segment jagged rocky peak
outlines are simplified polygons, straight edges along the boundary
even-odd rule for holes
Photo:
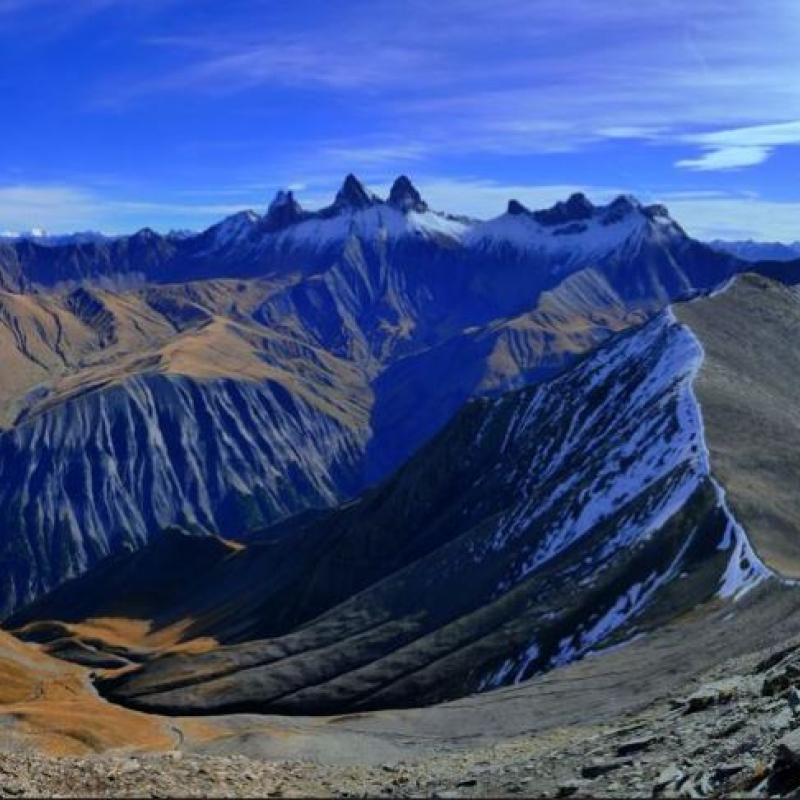
[[[333,206],[336,210],[345,208],[350,209],[360,209],[369,207],[379,202],[379,198],[371,192],[367,190],[361,182],[351,173],[346,176],[342,186],[336,196]]]
[[[604,224],[611,224],[620,220],[627,216],[634,211],[641,211],[643,208],[640,202],[632,195],[620,195],[607,206],[602,220]]]
[[[529,209],[516,199],[511,199],[508,203],[507,210],[507,214],[517,216],[530,213]]]
[[[574,193],[565,201],[559,201],[550,208],[534,212],[534,216],[539,223],[543,225],[552,226],[584,221],[591,218],[596,208],[583,193]]]
[[[279,190],[270,204],[264,219],[264,226],[270,230],[278,230],[289,226],[303,219],[304,212],[299,202],[295,199],[294,194],[291,190]]]
[[[576,192],[569,197],[565,204],[566,209],[573,214],[582,216],[584,218],[591,216],[594,211],[594,206],[588,198],[582,192]]]
[[[405,212],[414,211],[422,213],[428,211],[428,205],[422,198],[421,194],[406,175],[401,175],[395,181],[391,188],[388,201],[390,205],[394,206]]]
[[[651,220],[675,226],[677,225],[671,216],[668,208],[662,204],[652,204],[641,208],[642,212]]]

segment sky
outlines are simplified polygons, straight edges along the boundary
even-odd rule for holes
[[[224,0],[0,0],[0,232],[40,227],[53,232],[93,229],[117,234],[147,226],[161,230],[202,228],[245,207],[263,211],[278,188],[291,188],[310,209],[328,203],[348,171],[383,193],[397,174],[409,174],[434,208],[486,218],[501,214],[509,197],[539,208],[580,189],[600,203],[622,192],[668,205],[674,217],[695,237],[800,240],[800,7],[797,0],[654,0],[638,3],[607,0],[402,0]]]

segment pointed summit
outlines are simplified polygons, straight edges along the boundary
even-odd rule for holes
[[[351,173],[347,175],[341,188],[337,194],[334,203],[334,207],[338,209],[344,208],[357,209],[366,208],[378,202],[378,198],[366,189],[360,181]]]
[[[509,200],[506,213],[510,215],[517,216],[530,213],[529,209],[516,199]]]
[[[401,175],[395,181],[390,191],[389,200],[389,204],[398,208],[404,212],[415,211],[422,213],[428,210],[428,206],[422,198],[419,192],[408,177],[405,175]]]
[[[304,215],[302,207],[295,199],[292,191],[279,190],[272,201],[264,218],[264,227],[268,230],[272,231],[282,229],[300,221]]]
[[[294,197],[294,193],[290,190],[279,190],[270,204],[268,208],[268,213],[272,213],[288,207],[300,207]]]
[[[578,192],[572,194],[566,202],[565,207],[568,212],[576,219],[586,219],[592,216],[595,209],[594,205],[589,200],[583,193]]]

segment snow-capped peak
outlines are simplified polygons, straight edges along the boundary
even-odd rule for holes
[[[637,211],[641,212],[643,208],[642,204],[633,195],[620,195],[603,209],[602,219],[604,224],[610,225],[620,221],[630,214]]]
[[[145,241],[149,241],[154,240],[160,238],[159,234],[151,228],[145,227],[135,233],[131,238],[133,240]]]
[[[171,229],[167,234],[167,239],[178,240],[184,240],[189,239],[197,235],[196,231],[189,229]]]
[[[420,237],[459,241],[472,223],[430,210],[418,191],[407,176],[402,175],[395,180],[387,201],[366,189],[354,175],[348,174],[332,205],[315,212],[303,211],[290,192],[281,192],[274,200],[265,219],[265,230],[276,235],[281,245],[319,248],[354,237],[367,241]]]

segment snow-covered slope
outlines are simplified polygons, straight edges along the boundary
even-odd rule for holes
[[[342,243],[352,236],[370,242],[379,242],[407,237],[441,238],[459,241],[470,225],[464,221],[431,211],[405,211],[387,204],[376,204],[366,208],[349,209],[332,217],[313,217],[302,221],[292,227],[277,234],[275,243],[278,247],[299,246],[320,249],[328,247],[335,243]],[[264,246],[271,246],[273,242],[267,242]]]
[[[257,213],[251,210],[247,210],[227,218],[206,231],[204,235],[209,240],[208,247],[212,253],[235,248],[246,245],[256,229],[261,219]]]
[[[535,265],[539,279],[546,282],[588,267],[602,271],[620,294],[627,297],[659,292],[673,299],[698,287],[712,285],[737,269],[735,264],[689,238],[662,205],[644,206],[633,197],[621,196],[606,206],[594,206],[583,194],[576,194],[546,210],[531,211],[515,200],[511,201],[505,214],[472,227],[463,238],[463,247],[489,259]]]
[[[488,251],[504,248],[513,248],[548,261],[556,262],[555,268],[564,270],[603,259],[610,253],[621,249],[633,256],[650,230],[658,230],[665,236],[680,236],[681,232],[668,216],[645,209],[633,198],[622,197],[605,207],[594,207],[581,195],[574,195],[563,205],[564,212],[557,215],[550,212],[531,212],[514,200],[506,213],[492,220],[474,226],[465,238],[466,246]]]

